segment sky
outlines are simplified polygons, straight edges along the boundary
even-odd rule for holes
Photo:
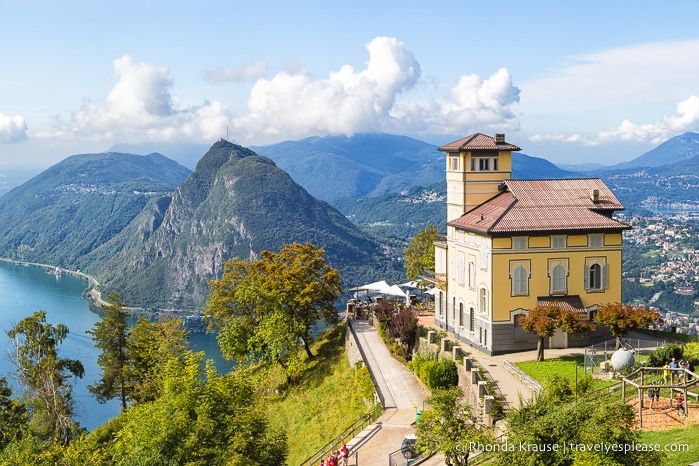
[[[505,133],[507,141],[521,147],[523,153],[561,164],[601,163],[608,165],[636,158],[669,138],[699,128],[699,0],[671,1],[469,1],[354,0],[350,1],[215,0],[63,1],[0,0],[0,168],[47,168],[73,154],[105,151],[117,143],[212,143],[223,137],[247,147],[317,136],[381,132],[405,135],[440,146],[474,133]]]

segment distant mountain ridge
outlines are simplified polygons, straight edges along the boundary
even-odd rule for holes
[[[144,155],[113,153],[83,154],[71,156],[0,197],[0,256],[13,259],[47,263],[64,267],[75,266],[82,257],[116,235],[154,199],[170,192],[189,175],[190,170],[159,154]]]
[[[170,196],[144,210],[126,229],[91,255],[92,271],[112,289],[118,291],[126,301],[148,307],[194,309],[203,305],[208,295],[208,281],[221,276],[224,262],[231,257],[255,259],[261,250],[279,251],[286,242],[309,242],[325,249],[329,264],[339,269],[346,284],[353,285],[369,278],[397,277],[401,273],[393,267],[382,252],[381,245],[360,230],[328,204],[313,197],[270,159],[259,155],[249,149],[221,140],[213,145],[196,166],[195,170]]]
[[[665,165],[669,165],[687,160],[699,155],[699,133],[688,132],[672,138],[662,143],[655,148],[628,162],[620,163],[609,168],[612,170],[622,170],[631,168],[652,167],[660,167]]]

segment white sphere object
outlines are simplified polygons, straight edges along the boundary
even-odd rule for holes
[[[633,352],[625,349],[619,349],[612,354],[611,358],[611,362],[613,367],[615,371],[619,371],[626,368],[633,366],[635,361]]]

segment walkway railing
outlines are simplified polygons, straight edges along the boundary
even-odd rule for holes
[[[359,343],[357,334],[352,324],[352,319],[347,319],[348,326],[351,332],[356,344],[357,348],[358,348],[365,366],[369,369],[369,373],[373,384],[375,388],[374,393],[376,398],[377,397],[382,408],[386,406],[385,400],[383,394],[376,388],[380,386],[379,385],[376,379],[374,374],[371,369],[367,363],[368,359],[366,353],[362,347]]]
[[[376,409],[371,412],[363,415],[351,425],[311,455],[306,459],[300,463],[300,466],[317,466],[321,459],[327,458],[331,453],[340,449],[342,445],[353,438],[367,427],[379,417],[381,410]]]

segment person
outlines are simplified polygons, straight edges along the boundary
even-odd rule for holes
[[[660,387],[656,387],[654,393],[655,397],[656,405],[659,403],[660,395]]]
[[[318,466],[326,466],[325,463],[325,462],[322,458],[320,461],[320,465]]]
[[[694,372],[694,368],[690,361],[688,359],[685,366],[685,369],[690,372]],[[688,373],[687,376],[687,381],[690,381],[692,378],[691,374]]]
[[[678,383],[682,383],[684,379],[684,372],[683,370],[681,371],[677,371],[678,377]],[[684,369],[685,364],[684,361],[681,360],[678,365],[678,366],[680,369]]]
[[[346,445],[347,444],[343,444],[341,449],[340,452],[342,461],[341,464],[343,466],[348,466],[349,450]]]
[[[668,382],[670,378],[670,374],[671,372],[669,363],[666,361],[665,365],[663,367],[664,371],[663,372],[663,377],[664,385],[668,385]]]
[[[687,416],[684,405],[684,397],[681,393],[676,396],[676,401],[678,409],[678,412],[680,415]]]
[[[654,398],[655,396],[655,391],[654,387],[650,387],[647,391],[647,395],[649,399],[650,403],[649,404],[649,409],[651,409],[652,410]]]
[[[679,368],[679,365],[674,357],[673,357],[671,362],[670,362],[669,366],[671,369],[675,369]],[[672,382],[672,384],[674,384],[674,380],[676,372],[677,371],[671,371],[671,376],[670,378]]]

